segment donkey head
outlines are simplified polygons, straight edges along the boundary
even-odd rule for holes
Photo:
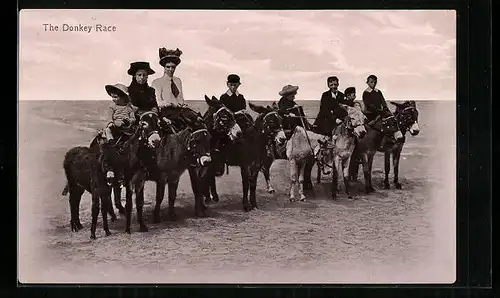
[[[353,131],[354,135],[359,138],[363,138],[366,134],[366,129],[364,125],[365,121],[366,121],[366,117],[362,111],[361,108],[357,107],[351,107],[347,105],[341,104],[342,108],[343,108],[347,111],[346,120],[345,118],[347,128]]]
[[[208,127],[212,129],[217,133],[223,134],[229,136],[232,142],[236,140],[242,135],[242,131],[235,118],[233,113],[226,107],[216,98],[213,95],[211,99],[205,95],[205,100],[209,107],[203,118]]]
[[[394,102],[389,102],[395,106],[396,106],[395,115],[399,125],[404,131],[409,131],[412,136],[418,135],[420,130],[418,123],[418,111],[416,107],[416,101],[406,101],[402,104]]]
[[[255,122],[256,126],[257,127],[262,130],[262,133],[273,138],[276,143],[281,145],[286,141],[286,137],[282,125],[283,119],[278,113],[278,109],[276,105],[270,106],[265,107],[249,103],[249,107],[254,111],[260,114],[259,115]]]
[[[192,158],[196,161],[197,166],[205,167],[207,164],[211,162],[211,158],[210,154],[211,150],[211,138],[210,134],[206,128],[202,128],[193,131],[189,135],[186,142],[187,150]]]
[[[159,134],[161,123],[160,119],[157,113],[150,111],[142,114],[140,117],[139,123],[141,131],[141,137],[147,141],[147,145],[152,148],[156,148],[158,146],[161,139]]]

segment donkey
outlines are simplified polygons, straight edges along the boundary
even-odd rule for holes
[[[67,183],[62,193],[63,197],[69,193],[69,201],[71,213],[71,221],[70,219],[71,230],[76,232],[83,228],[79,218],[79,207],[82,195],[86,190],[92,195],[92,204],[91,211],[92,215],[91,232],[90,239],[96,239],[96,231],[97,219],[100,207],[103,221],[103,226],[106,236],[111,235],[108,224],[107,214],[109,209],[112,209],[110,196],[111,192],[111,187],[115,179],[114,166],[116,166],[116,162],[113,158],[112,148],[103,143],[99,143],[99,150],[95,150],[88,147],[79,146],[71,148],[65,155],[63,165]]]
[[[366,133],[366,129],[364,124],[366,120],[366,116],[362,112],[361,108],[352,107],[342,104],[340,106],[347,111],[347,115],[341,124],[336,127],[333,131],[334,147],[333,151],[335,168],[332,179],[332,199],[336,200],[338,185],[338,177],[341,173],[343,175],[343,179],[345,191],[349,199],[353,199],[349,190],[349,168],[351,157],[356,145],[357,138],[363,138]],[[321,171],[317,174],[320,175]]]
[[[390,159],[391,153],[393,158],[394,180],[395,189],[401,189],[402,187],[399,181],[399,163],[401,154],[405,141],[406,132],[409,131],[412,136],[416,136],[419,134],[420,130],[418,123],[418,112],[415,101],[406,101],[401,104],[394,102],[389,102],[397,107],[396,108],[394,115],[401,131],[403,137],[394,143],[387,142],[383,142],[384,146],[378,149],[379,152],[384,152],[384,163],[385,173],[384,186],[386,190],[390,188],[389,180],[390,164]]]
[[[374,156],[382,144],[385,136],[393,136],[397,140],[401,139],[403,135],[400,130],[398,123],[394,115],[389,115],[385,117],[379,116],[365,125],[367,132],[365,136],[358,140],[352,155],[349,166],[349,173],[355,173],[360,161],[363,165],[363,169],[365,184],[365,190],[367,194],[375,191],[372,184],[372,177],[371,175]]]
[[[242,201],[243,209],[247,212],[258,208],[256,197],[256,187],[258,174],[261,170],[265,158],[267,154],[267,144],[275,140],[278,142],[284,142],[285,136],[281,123],[282,119],[274,109],[268,106],[267,108],[249,103],[250,107],[260,114],[256,119],[253,125],[249,124],[240,136],[236,138],[228,140],[228,136],[223,133],[217,133],[223,128],[228,127],[228,123],[232,123],[233,126],[238,125],[233,113],[228,109],[215,97],[210,98],[204,97],[209,107],[205,114],[204,118],[220,145],[219,149],[225,163],[229,166],[236,166],[240,167],[243,190],[243,196]],[[215,183],[211,183],[212,189],[215,189]]]
[[[160,138],[160,131],[162,124],[157,113],[153,112],[146,112],[140,116],[139,125],[132,128],[132,133],[123,135],[111,144],[117,151],[117,156],[120,160],[119,164],[113,167],[119,175],[118,176],[123,183],[115,183],[113,189],[115,197],[115,204],[120,212],[125,214],[128,225],[126,227],[125,233],[130,233],[130,224],[132,208],[132,195],[135,187],[136,197],[136,203],[137,219],[139,223],[141,231],[147,231],[147,227],[144,223],[143,216],[144,197],[141,195],[142,187],[134,178],[138,172],[144,172],[146,167],[151,168],[152,159],[150,153],[155,147],[159,146]],[[121,203],[121,187],[125,187],[126,202],[125,209]],[[94,148],[103,138],[102,133],[91,142],[91,148]]]
[[[325,154],[321,151],[328,150],[332,150],[333,148],[332,140],[326,136],[309,131],[308,131],[301,126],[296,126],[291,137],[286,144],[286,155],[289,161],[291,181],[289,195],[290,195],[289,199],[292,203],[296,200],[295,195],[295,188],[298,182],[298,192],[300,197],[300,201],[305,201],[306,199],[303,186],[304,182],[304,171],[306,162],[319,156],[326,157],[327,159],[320,162],[317,166],[333,168],[333,159],[331,154]]]
[[[161,220],[160,216],[161,206],[165,192],[166,185],[168,185],[168,215],[171,220],[176,220],[176,216],[174,207],[177,194],[178,185],[181,175],[188,170],[195,199],[195,214],[200,217],[205,216],[206,207],[203,202],[203,194],[205,190],[204,182],[207,171],[207,166],[211,163],[210,148],[211,136],[203,122],[200,114],[185,106],[183,107],[173,108],[176,115],[175,120],[183,120],[176,123],[170,123],[161,130],[161,140],[159,146],[150,153],[154,156],[155,163],[153,172],[148,174],[143,167],[142,171],[137,172],[133,179],[137,186],[136,195],[143,198],[143,191],[145,182],[149,180],[156,182],[156,202],[153,214],[153,222],[158,224]],[[173,111],[166,110],[159,113],[163,120],[163,116]],[[130,230],[130,222],[127,218],[127,226]],[[170,115],[169,118],[175,118]]]

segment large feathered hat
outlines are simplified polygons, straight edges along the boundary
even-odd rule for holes
[[[159,49],[159,57],[160,59],[159,64],[164,67],[167,62],[172,62],[176,64],[177,66],[181,61],[180,56],[182,55],[182,51],[178,48],[175,50],[170,50],[163,47]]]

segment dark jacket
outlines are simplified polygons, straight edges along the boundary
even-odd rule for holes
[[[230,110],[234,113],[240,110],[242,110],[246,109],[246,101],[243,95],[239,93],[231,94],[230,96],[228,92],[226,92],[220,96],[220,101]]]
[[[335,99],[332,95],[332,92],[329,90],[322,94],[321,99],[319,112],[315,120],[314,124],[317,128],[318,133],[327,135],[331,135],[333,129],[335,128],[336,124],[335,119],[344,119],[346,115],[346,111],[341,107],[340,108],[340,103],[345,104],[349,104],[342,92],[338,91]]]
[[[378,115],[383,116],[390,115],[391,113],[387,106],[385,99],[381,91],[377,89],[371,90],[367,88],[363,93],[362,99],[365,107],[364,111],[369,121],[375,119]]]
[[[297,126],[302,126],[302,120],[306,126],[305,128],[309,130],[311,129],[310,124],[305,117],[306,117],[302,107],[297,105],[296,101],[291,101],[282,96],[278,103],[278,112],[283,118],[283,128],[287,130],[289,129],[293,129]],[[303,119],[296,117],[288,117],[292,112],[296,116],[304,117]]]
[[[128,89],[132,105],[138,108],[138,112],[142,112],[141,113],[155,109],[157,110],[158,108],[155,95],[155,91],[153,87],[150,87],[147,83],[143,84],[139,84],[133,79]]]

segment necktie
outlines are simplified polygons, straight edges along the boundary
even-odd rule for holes
[[[176,97],[179,95],[179,90],[175,83],[174,82],[172,78],[171,83],[171,90],[175,98]]]

